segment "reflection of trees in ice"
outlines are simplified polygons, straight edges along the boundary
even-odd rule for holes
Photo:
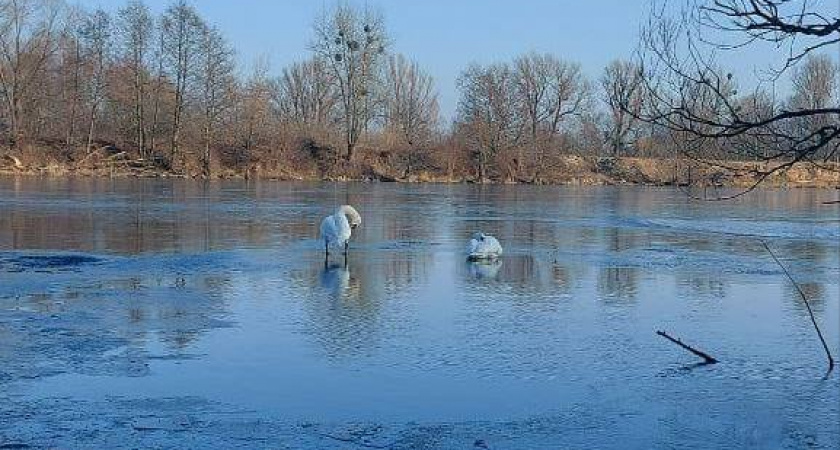
[[[598,291],[602,299],[634,300],[637,294],[638,282],[638,269],[634,267],[607,267],[599,270],[597,284]]]
[[[11,377],[66,373],[141,375],[148,373],[149,360],[155,358],[187,358],[189,350],[204,333],[214,328],[229,326],[227,296],[229,278],[223,274],[196,273],[181,275],[164,274],[155,267],[162,262],[153,258],[129,267],[118,265],[112,268],[108,263],[76,272],[40,273],[36,280],[31,273],[6,274],[8,282],[15,284],[19,295],[9,296],[0,290],[0,322],[7,323],[3,340],[21,343],[6,353],[0,353],[0,364]],[[129,277],[124,274],[130,270],[134,271]]]
[[[402,308],[401,299],[427,286],[435,263],[430,241],[437,224],[427,215],[396,214],[394,203],[382,197],[386,194],[379,191],[372,197],[351,197],[351,201],[360,203],[359,212],[376,211],[374,215],[355,231],[346,263],[343,257],[337,257],[325,264],[319,251],[308,251],[302,260],[291,262],[290,277],[285,280],[292,298],[299,302],[303,309],[302,331],[321,347],[329,357],[343,357],[364,355],[381,344],[386,335],[406,326],[404,319],[398,323],[394,321],[393,310]],[[437,197],[427,196],[414,203],[407,197],[397,205],[406,205],[404,209],[411,211],[433,200]],[[377,209],[370,204],[379,201],[385,207]],[[389,194],[391,198],[401,198],[397,194]]]
[[[95,179],[77,180],[52,180],[46,188],[43,180],[21,180],[22,185],[13,189],[20,200],[4,206],[0,218],[0,247],[18,249],[65,249],[74,251],[107,252],[133,255],[153,251],[179,251],[190,252],[232,248],[239,246],[262,247],[276,244],[278,240],[293,241],[312,237],[312,217],[307,217],[308,209],[298,206],[303,186],[283,186],[266,183],[257,190],[254,186],[217,183],[195,183],[183,180],[144,179],[107,183]],[[327,192],[306,192],[312,203],[326,203]],[[0,181],[0,190],[9,189],[8,184]]]
[[[831,250],[821,243],[809,240],[794,240],[783,242],[779,246],[784,255],[792,259],[798,263],[808,262],[809,263],[825,263],[829,258],[829,253]]]
[[[728,284],[726,280],[718,274],[709,271],[689,270],[678,270],[675,275],[678,286],[687,288],[691,291],[692,295],[701,298],[722,298],[726,297]]]
[[[182,353],[188,350],[201,335],[210,329],[226,325],[223,319],[228,315],[225,299],[230,286],[230,280],[227,275],[205,275],[136,277],[113,282],[113,289],[124,291],[123,312],[107,320],[114,320],[116,328],[135,338],[142,336],[145,341],[156,336],[168,348],[176,353]]]
[[[527,254],[508,254],[494,261],[463,262],[458,270],[461,274],[462,279],[469,283],[480,283],[492,280],[499,283],[503,283],[516,290],[551,296],[559,296],[568,295],[576,284],[580,282],[586,274],[580,263],[562,264],[546,257],[540,258]]]
[[[806,282],[802,283],[798,282],[799,288],[805,296],[816,314],[820,314],[825,311],[826,289],[824,284],[813,282]],[[796,287],[785,279],[784,289],[786,297],[789,298],[794,307],[802,314],[807,313],[807,307],[802,300],[802,297]]]
[[[330,357],[339,357],[351,355],[363,355],[377,346],[381,338],[382,327],[381,320],[382,298],[378,289],[371,290],[369,284],[373,282],[380,283],[372,275],[367,264],[362,263],[357,267],[342,263],[329,264],[317,263],[313,265],[308,273],[308,288],[306,279],[297,278],[299,294],[305,305],[307,316],[305,323],[305,332],[314,337]],[[318,289],[311,290],[313,283]]]
[[[381,344],[386,335],[407,325],[404,321],[396,322],[392,313],[401,307],[400,298],[410,295],[413,290],[427,286],[434,261],[431,254],[420,249],[388,249],[374,252],[366,251],[351,252],[346,265],[342,259],[326,264],[317,257],[309,260],[303,268],[299,266],[291,272],[290,286],[293,297],[300,299],[305,312],[304,333],[311,336],[330,357],[363,356]]]

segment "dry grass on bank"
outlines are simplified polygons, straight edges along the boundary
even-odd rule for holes
[[[212,166],[212,179],[248,178],[286,180],[371,181],[456,183],[461,182],[478,182],[473,171],[465,164],[446,166],[440,162],[455,155],[435,155],[437,159],[409,172],[397,162],[394,154],[368,149],[360,152],[352,163],[346,161],[332,148],[306,147],[303,152],[280,152],[271,158],[236,161],[229,155],[217,155]],[[497,175],[483,182],[508,183],[588,185],[634,184],[641,185],[684,185],[750,187],[760,178],[754,173],[767,170],[769,166],[755,163],[724,161],[699,162],[683,159],[663,158],[605,158],[564,155],[554,159],[552,166],[537,177],[519,179]],[[201,171],[196,167],[186,167],[177,173],[162,168],[153,161],[147,161],[108,145],[102,145],[88,154],[67,154],[54,148],[30,148],[15,155],[0,149],[0,174],[35,176],[148,177],[201,178]],[[824,165],[801,164],[774,174],[763,181],[763,185],[773,187],[799,187],[840,188],[840,164],[829,163]]]

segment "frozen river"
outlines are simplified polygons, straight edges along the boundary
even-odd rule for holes
[[[760,243],[764,239],[789,268],[809,298],[835,357],[840,355],[840,230],[837,207],[820,204],[838,194],[820,190],[762,191],[728,202],[695,202],[671,188],[276,183],[0,178],[0,448],[78,447],[431,448],[836,448],[840,442],[840,371],[825,376],[827,361],[800,297]],[[337,255],[325,264],[317,232],[319,220],[343,202],[356,206],[364,220],[352,238],[348,261]],[[506,253],[496,265],[472,265],[462,255],[471,233],[480,230],[497,236]],[[709,366],[654,333],[662,329],[715,356],[721,363]]]

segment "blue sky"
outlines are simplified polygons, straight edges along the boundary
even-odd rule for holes
[[[393,40],[393,49],[418,61],[435,79],[444,116],[451,117],[457,105],[456,77],[471,62],[485,63],[508,60],[527,51],[551,52],[564,59],[579,62],[590,77],[596,79],[605,65],[615,58],[629,58],[636,46],[638,32],[648,16],[650,2],[646,0],[353,0],[349,3],[378,7],[382,12]],[[241,63],[249,66],[258,56],[267,55],[276,74],[285,64],[308,57],[307,45],[310,39],[313,20],[320,12],[334,4],[332,0],[191,0],[193,4],[207,20],[221,29],[237,49]],[[736,75],[748,75],[753,66],[768,65],[767,55],[754,54],[733,70]],[[87,7],[102,7],[111,11],[124,4],[122,0],[80,0],[75,2]],[[145,0],[155,12],[162,12],[170,2],[166,0]]]

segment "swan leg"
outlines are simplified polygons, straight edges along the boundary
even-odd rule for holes
[[[325,238],[324,244],[325,242],[325,262],[328,260],[329,256],[329,247],[328,242]]]
[[[345,241],[344,248],[344,255],[346,259],[348,253],[349,243],[348,241]]]

